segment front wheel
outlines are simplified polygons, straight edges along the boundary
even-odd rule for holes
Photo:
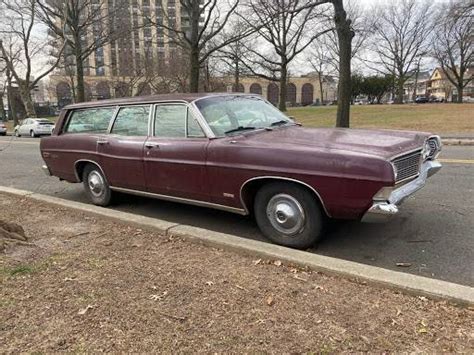
[[[33,130],[31,130],[30,133],[31,138],[36,138],[37,136]]]
[[[89,163],[85,168],[83,172],[83,183],[86,194],[88,195],[93,204],[100,206],[108,206],[111,202],[112,196],[112,192],[106,179],[101,170],[95,165]]]
[[[303,187],[290,183],[283,183],[277,182],[262,187],[257,193],[254,206],[255,216],[258,225],[263,234],[274,243],[298,249],[305,249],[315,244],[320,238],[322,233],[324,218],[321,208],[315,196],[309,191]]]
[[[21,133],[20,135],[18,130],[14,130],[16,131],[14,133],[16,137],[21,137]]]

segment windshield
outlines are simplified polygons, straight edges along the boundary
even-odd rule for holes
[[[257,97],[228,95],[230,96],[219,96],[207,98],[196,101],[196,105],[199,109],[209,125],[214,134],[218,137],[234,134],[237,132],[249,131],[257,129],[270,129],[279,126],[295,124],[294,122],[272,105]]]

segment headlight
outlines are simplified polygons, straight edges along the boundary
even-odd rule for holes
[[[442,145],[441,140],[439,136],[433,136],[429,138],[428,138],[425,143],[424,145],[422,155],[423,153],[423,160],[433,160],[437,158],[441,150]]]

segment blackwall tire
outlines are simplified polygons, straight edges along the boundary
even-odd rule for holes
[[[306,249],[310,247],[320,240],[322,233],[325,217],[322,211],[319,203],[313,193],[305,188],[296,184],[281,182],[277,182],[265,185],[257,192],[254,205],[254,212],[257,223],[263,234],[274,243],[285,246],[298,249]]]

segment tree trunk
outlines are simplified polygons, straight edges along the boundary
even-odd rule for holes
[[[457,99],[457,103],[463,103],[463,93],[464,89],[463,86],[459,86],[457,89],[458,95]]]
[[[344,10],[343,1],[341,0],[333,0],[333,4],[335,12],[335,17],[336,29],[338,37],[339,51],[339,74],[338,97],[338,107],[337,112],[336,127],[349,127],[350,123],[351,86],[351,69],[352,47],[352,40],[354,34],[350,27],[351,21],[347,17],[346,11]]]
[[[191,93],[195,93],[199,92],[199,85],[200,71],[199,54],[199,50],[196,48],[192,48],[190,54],[190,91]]]
[[[286,103],[287,95],[287,84],[288,74],[287,65],[285,61],[282,61],[281,74],[279,82],[280,82],[279,106],[280,111],[285,112],[287,111]]]
[[[85,101],[85,97],[84,74],[84,68],[81,37],[82,34],[76,29],[74,32],[74,49],[75,67],[76,85],[76,89],[75,102],[79,103]],[[73,28],[76,28],[77,24],[74,24]]]
[[[397,94],[396,103],[399,104],[403,104],[404,89],[403,82],[403,81],[399,79],[397,85]]]
[[[321,72],[318,73],[318,78],[320,90],[320,104],[323,105],[324,101],[323,84],[323,82]]]
[[[76,93],[75,102],[84,102],[85,100],[85,96],[84,75],[84,69],[82,57],[80,51],[81,50],[76,50],[75,56],[76,64]]]
[[[234,79],[235,91],[237,91],[240,83],[240,71],[239,64],[239,60],[236,56],[235,61],[235,66]]]
[[[16,108],[13,101],[12,92],[12,79],[10,71],[7,68],[6,76],[7,74],[7,95],[8,105],[11,117],[12,118],[14,123],[14,127],[19,124],[17,115]]]
[[[0,95],[0,117],[1,117],[0,121],[7,121],[6,113],[5,112],[3,99],[4,95],[4,90]]]
[[[414,88],[412,98],[412,100],[414,103],[417,97],[417,87],[418,83],[419,69],[419,65],[418,65],[415,76]]]
[[[19,90],[22,101],[25,108],[26,114],[27,117],[32,118],[37,117],[35,109],[34,104],[31,97],[30,90],[29,86],[23,83],[22,83],[20,84],[19,85]]]

